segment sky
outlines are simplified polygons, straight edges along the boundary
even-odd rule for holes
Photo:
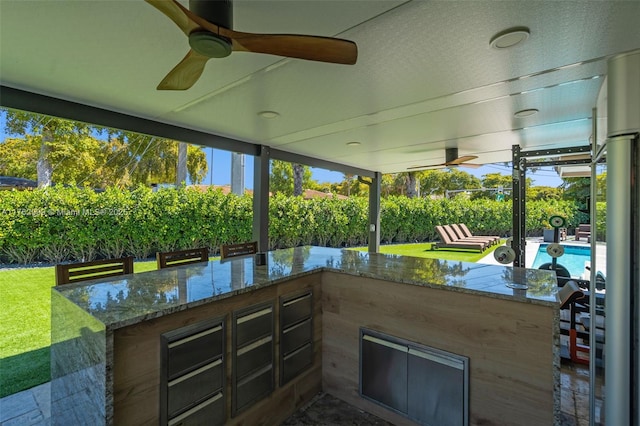
[[[202,184],[225,185],[230,184],[231,178],[231,152],[210,148],[203,148],[207,156],[209,170]],[[535,186],[547,186],[556,187],[560,185],[562,181],[556,172],[550,166],[542,169],[535,173],[529,173],[527,176],[532,178]],[[489,164],[476,169],[468,168],[464,168],[463,170],[479,178],[488,173],[500,173],[504,175],[511,175],[511,168],[502,164]],[[312,174],[312,179],[320,183],[330,182],[328,183],[341,182],[345,176],[340,172],[317,168],[311,168]],[[251,189],[253,186],[253,157],[249,155],[245,155],[245,187]],[[0,141],[4,140],[6,136],[5,131],[5,115],[0,113]]]
[[[207,156],[207,159],[210,169],[202,184],[226,185],[231,183],[231,153],[229,152],[210,148],[204,148]],[[532,177],[534,186],[546,186],[557,187],[562,183],[561,179],[552,167],[545,167],[535,173],[528,173],[527,177]],[[502,164],[489,164],[476,169],[470,168],[463,168],[461,169],[481,179],[483,175],[491,173],[499,173],[505,175],[511,175],[512,171],[510,166],[505,166]],[[344,177],[342,173],[318,168],[311,168],[313,179],[320,183],[328,182],[332,183],[342,181]],[[245,187],[249,188],[253,188],[253,157],[248,154],[245,158]]]

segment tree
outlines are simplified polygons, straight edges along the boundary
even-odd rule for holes
[[[123,186],[157,183],[175,183],[178,154],[177,142],[166,139],[117,130],[17,110],[1,110],[5,118],[6,133],[20,137],[7,139],[0,143],[0,174],[38,180],[38,186],[48,186],[54,181],[60,184],[75,184],[101,188],[112,185]],[[207,164],[205,152],[199,147],[189,146],[187,152],[187,169],[192,182],[199,184],[207,174]]]
[[[17,110],[6,110],[6,133],[13,135],[30,136],[32,140],[27,145],[37,146],[37,159],[34,165],[39,188],[51,185],[54,168],[53,157],[56,151],[64,150],[69,143],[73,144],[80,138],[89,136],[90,126],[86,124]],[[66,159],[66,155],[61,159],[56,160]]]
[[[420,177],[423,172],[401,172],[396,174],[383,175],[382,185],[382,191],[386,196],[391,195],[405,195],[411,198],[418,196],[421,192],[420,183]]]
[[[527,201],[546,200],[558,200],[562,199],[562,194],[563,192],[561,188],[558,188],[546,186],[536,186],[527,188],[526,193]]]
[[[423,194],[431,194],[439,196],[444,196],[448,190],[476,189],[481,187],[481,183],[478,178],[466,172],[462,171],[457,168],[451,168],[440,170],[428,170],[421,172],[421,190]]]
[[[407,198],[415,198],[420,196],[420,179],[417,172],[409,172],[406,174],[407,190]]]
[[[322,191],[325,192],[330,192],[335,194],[339,194],[347,196],[364,196],[368,195],[369,186],[359,181],[355,175],[348,174],[344,174],[341,182],[330,184],[330,188],[329,191]],[[316,188],[320,190],[322,189]]]
[[[600,201],[606,201],[607,186],[606,182],[607,174],[606,172],[602,172],[597,175],[596,180],[596,190],[597,200]]]
[[[482,188],[486,188],[486,191],[475,191],[470,195],[472,200],[485,198],[492,199],[498,199],[505,200],[505,192],[499,193],[498,189],[502,188],[503,191],[511,189],[512,185],[512,177],[509,175],[503,175],[500,173],[489,173],[482,176],[481,181]]]
[[[395,175],[393,174],[383,174],[381,180],[381,195],[385,197],[387,197],[391,195],[394,195],[394,189]]]
[[[577,202],[580,210],[589,210],[590,189],[591,181],[590,177],[573,177],[571,178],[563,178],[563,183],[560,185],[563,190],[563,199]]]
[[[304,166],[297,163],[292,164],[293,180],[293,196],[301,196],[303,193],[304,168]]]
[[[501,187],[504,189],[510,189],[512,186],[512,176],[508,175],[503,175],[500,173],[489,173],[482,176],[481,182],[483,187],[489,189],[493,189]]]
[[[343,174],[343,182],[342,180],[343,185],[346,189],[346,196],[351,196],[351,184],[355,177],[354,175],[350,174]]]
[[[8,138],[2,143],[0,143],[0,175],[19,177],[35,180],[37,179],[36,170],[31,166],[37,163],[40,143],[37,139],[31,137],[29,138]]]
[[[279,160],[271,160],[270,181],[270,191],[274,193],[279,192],[288,195],[294,195],[294,179],[293,164],[291,163]],[[311,178],[311,169],[307,166],[302,166],[302,189],[309,188],[314,184]]]

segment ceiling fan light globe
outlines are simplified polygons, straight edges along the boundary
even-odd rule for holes
[[[232,51],[232,45],[226,38],[219,36],[210,32],[202,31],[192,32],[189,36],[189,43],[192,49],[202,55],[211,58],[221,58],[229,56]]]

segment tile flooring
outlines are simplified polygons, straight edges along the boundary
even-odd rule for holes
[[[317,426],[324,425],[385,426],[390,424],[372,415],[362,411],[327,394],[319,394],[306,406],[296,413],[283,424],[287,426]],[[50,400],[50,384],[46,383],[31,389],[0,399],[0,426],[14,426],[51,425]],[[561,394],[562,426],[589,426],[589,374],[588,367],[584,365],[563,362],[561,373]],[[603,382],[601,370],[597,374],[596,389],[596,425],[604,424],[603,415]]]

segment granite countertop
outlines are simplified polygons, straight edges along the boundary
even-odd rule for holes
[[[217,261],[128,275],[122,277],[101,279],[55,288],[60,294],[92,315],[111,329],[116,329],[232,296],[323,270],[433,288],[440,288],[526,303],[558,306],[556,275],[549,271],[381,254],[369,254],[365,252],[322,247],[306,246],[268,252],[266,266],[255,266],[253,257],[237,258],[223,262]]]

